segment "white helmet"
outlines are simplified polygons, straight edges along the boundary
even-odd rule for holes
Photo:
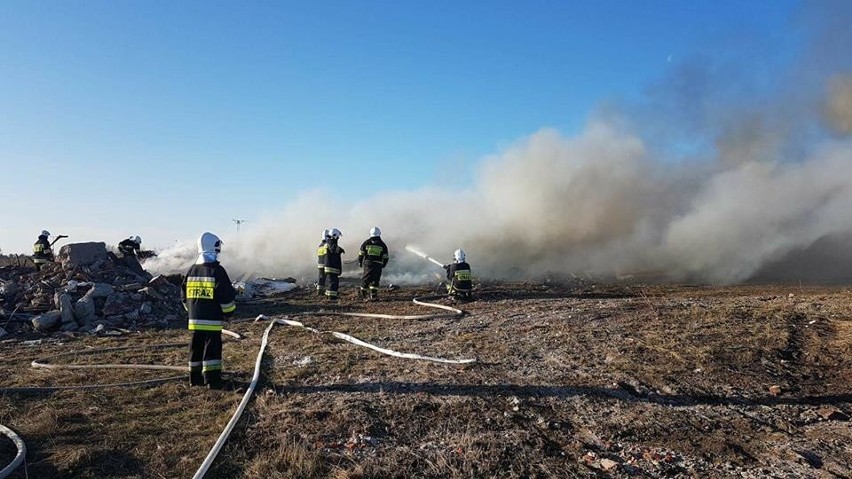
[[[50,233],[46,230],[42,230],[40,234],[40,236],[50,236]]]
[[[222,241],[215,235],[208,232],[204,232],[199,238],[197,243],[198,245],[198,253],[212,252],[219,253],[221,252]]]
[[[327,239],[330,235],[330,230],[328,229],[324,229],[322,233],[322,238],[323,240]]]
[[[142,239],[138,236],[130,236],[129,239],[138,245],[139,245],[142,243]]]
[[[339,229],[335,228],[332,228],[330,231],[330,237],[337,239],[338,238],[342,237],[342,233]]]
[[[374,227],[372,228],[371,228],[369,233],[370,235],[370,237],[380,237],[381,235],[381,231],[378,227]]]
[[[454,251],[453,255],[455,262],[460,263],[465,261],[465,252],[461,249],[456,249],[458,250]]]

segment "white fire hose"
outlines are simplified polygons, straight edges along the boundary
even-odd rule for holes
[[[237,409],[196,473],[194,479],[203,478],[226,441],[243,412],[255,389],[260,376],[260,369],[262,357],[268,342],[268,335],[276,324],[300,327],[316,334],[329,334],[343,340],[378,352],[389,356],[449,364],[468,364],[476,362],[476,359],[447,359],[408,353],[403,353],[373,345],[347,334],[334,331],[322,331],[307,326],[297,321],[273,318],[265,330],[256,362],[252,380]],[[58,354],[42,360],[33,360],[31,367],[54,369],[104,369],[108,368],[170,370],[186,372],[186,366],[175,366],[151,364],[89,364],[85,365],[51,364],[48,360],[71,355],[91,354],[133,349],[138,351],[139,347],[122,347]],[[462,310],[448,306],[423,301],[432,297],[413,298],[414,304],[446,310],[448,312],[426,315],[393,315],[365,313],[324,312],[299,314],[299,316],[314,315],[324,316],[329,315],[391,319],[428,319],[452,316],[460,316],[464,314]],[[131,386],[155,384],[185,378],[185,375],[157,379],[131,382],[75,386],[31,387],[22,387],[0,388],[0,393],[13,392],[46,392],[62,390]],[[15,443],[18,452],[14,460],[0,471],[0,479],[5,478],[25,460],[26,446],[19,436],[5,426],[0,425],[0,431]],[[185,342],[152,346],[157,349],[184,346]],[[240,339],[241,335],[224,329],[223,333]],[[263,314],[254,320],[268,319]]]
[[[17,449],[17,453],[14,459],[5,467],[0,472],[0,479],[8,477],[24,460],[26,455],[26,446],[22,439],[13,431],[0,423],[0,434],[4,435],[14,443]]]
[[[84,365],[62,364],[54,364],[47,361],[61,357],[127,350],[139,350],[139,346],[114,348],[96,349],[59,354],[42,359],[33,360],[30,366],[36,368],[59,369],[134,369],[171,370],[184,372],[183,375],[147,380],[117,383],[110,383],[76,386],[17,387],[10,387],[0,388],[0,393],[40,393],[67,390],[82,390],[115,387],[125,387],[157,384],[176,380],[185,379],[187,367],[152,364],[90,364]],[[8,465],[0,471],[0,479],[5,478],[24,461],[26,453],[26,446],[22,439],[10,429],[0,423],[0,433],[8,437],[16,445],[18,453],[15,459]],[[174,343],[151,346],[146,348],[163,349],[175,347],[185,347],[187,343]],[[228,330],[222,330],[223,334],[240,339],[243,337],[235,332]]]
[[[317,334],[329,334],[357,345],[365,347],[390,356],[443,363],[458,364],[465,364],[474,363],[477,359],[462,359],[456,360],[431,357],[408,353],[402,353],[376,346],[346,334],[333,331],[322,331],[308,327],[297,321],[273,318],[265,330],[258,355],[252,380],[237,409],[196,473],[192,479],[200,479],[204,477],[238,421],[255,389],[260,373],[261,360],[267,344],[269,333],[276,324],[300,327]],[[446,312],[434,315],[407,316],[379,315],[368,313],[349,313],[329,312],[327,313],[304,313],[300,315],[341,315],[361,317],[377,317],[395,319],[418,319],[447,316]],[[414,302],[420,305],[453,311],[453,316],[459,316],[465,313],[461,310],[438,304],[421,301],[415,298]],[[263,315],[259,315],[254,321],[270,319]]]

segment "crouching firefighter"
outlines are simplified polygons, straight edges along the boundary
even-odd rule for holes
[[[324,295],[326,282],[325,265],[325,260],[327,253],[327,243],[329,236],[329,229],[324,229],[322,235],[322,239],[317,248],[317,260],[318,276],[316,289],[317,295],[321,296]]]
[[[470,265],[465,260],[465,252],[461,249],[457,249],[454,253],[454,263],[443,266],[447,271],[447,278],[448,282],[447,286],[448,292],[450,296],[468,299],[471,297],[472,285],[472,277]]]
[[[181,292],[185,307],[188,313],[188,329],[193,332],[190,348],[189,368],[190,372],[190,383],[193,387],[206,385],[212,389],[222,389],[222,345],[221,334],[224,319],[232,315],[235,310],[235,291],[227,273],[218,261],[218,255],[221,251],[221,240],[214,234],[205,231],[198,240],[198,258],[188,271],[184,280]]]

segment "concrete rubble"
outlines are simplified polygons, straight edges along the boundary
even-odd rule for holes
[[[0,324],[6,334],[35,331],[43,333],[58,331],[92,333],[114,328],[129,329],[178,327],[184,325],[186,316],[180,300],[180,275],[153,277],[133,262],[108,253],[104,242],[65,244],[59,251],[56,262],[47,265],[37,272],[33,266],[19,261],[0,265]]]

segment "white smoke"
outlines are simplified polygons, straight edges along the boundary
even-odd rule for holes
[[[344,260],[354,260],[372,225],[380,226],[393,256],[385,277],[390,282],[430,282],[441,269],[404,250],[405,245],[414,244],[441,261],[450,262],[453,249],[464,248],[475,271],[483,277],[525,277],[555,273],[591,274],[606,277],[617,274],[654,270],[667,278],[725,282],[744,281],[766,264],[829,235],[852,234],[852,142],[828,142],[811,156],[795,161],[748,161],[714,169],[667,165],[663,159],[649,157],[640,138],[596,121],[580,136],[566,139],[553,130],[542,130],[498,155],[484,160],[474,186],[466,191],[423,190],[384,193],[350,206],[333,202],[320,192],[307,193],[279,214],[226,239],[222,259],[235,277],[251,274],[255,276],[294,276],[307,283],[315,274],[315,249],[323,229],[334,225],[343,231]],[[194,245],[177,246],[145,264],[150,271],[182,271],[195,257]],[[347,276],[358,275],[357,265],[349,265]],[[681,189],[682,182],[701,186],[693,189]]]
[[[738,85],[760,86],[761,82],[742,82],[729,70],[716,70],[710,62],[680,68],[651,92],[643,114],[614,114],[591,120],[583,132],[570,138],[546,128],[483,160],[470,188],[458,190],[427,188],[413,191],[388,191],[349,205],[322,191],[307,192],[277,214],[262,219],[227,238],[221,259],[233,276],[293,276],[303,282],[313,281],[316,273],[315,249],[324,228],[337,227],[343,231],[344,261],[353,261],[371,226],[380,226],[392,257],[383,279],[387,282],[412,283],[434,281],[444,270],[404,250],[411,243],[440,261],[451,263],[453,250],[463,247],[476,276],[522,278],[546,275],[592,275],[607,278],[623,274],[652,272],[661,279],[731,283],[753,278],[795,277],[801,265],[795,255],[819,245],[821,258],[849,261],[842,239],[852,237],[852,121],[849,57],[836,42],[850,38],[850,2],[825,2],[821,14],[809,17],[814,39],[806,58],[793,73],[777,75],[769,89],[756,95]],[[191,242],[163,252],[144,266],[155,272],[183,271],[196,255]],[[344,276],[359,276],[357,265],[348,264]]]

